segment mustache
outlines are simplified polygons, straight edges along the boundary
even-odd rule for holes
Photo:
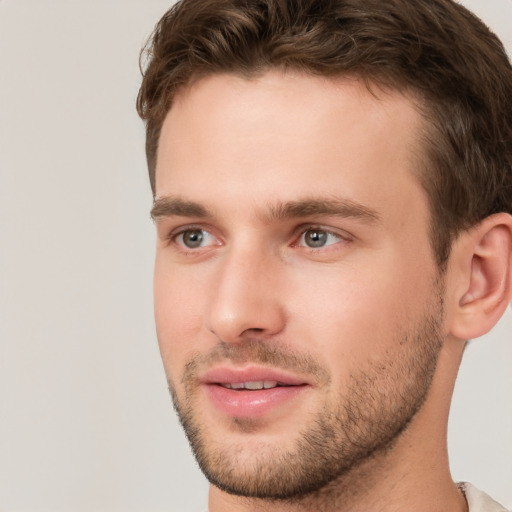
[[[277,368],[312,377],[319,382],[330,383],[329,372],[311,355],[307,353],[300,353],[289,348],[284,344],[277,341],[272,341],[250,338],[238,343],[228,343],[221,340],[211,349],[207,352],[194,354],[185,365],[182,381],[186,386],[196,381],[201,372],[219,363],[228,362],[238,365],[252,363]]]

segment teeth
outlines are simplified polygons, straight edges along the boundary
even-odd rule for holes
[[[241,389],[254,390],[269,389],[273,388],[277,386],[277,381],[248,381],[250,382],[234,383],[223,383],[222,386],[229,389]]]
[[[260,390],[264,388],[264,384],[263,381],[256,381],[252,382],[248,382],[244,383],[244,385],[245,389],[254,390]]]

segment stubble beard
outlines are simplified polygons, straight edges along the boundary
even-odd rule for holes
[[[208,426],[200,421],[200,412],[194,406],[194,375],[197,361],[191,360],[187,366],[182,380],[185,390],[184,397],[178,397],[174,386],[170,383],[169,387],[174,405],[200,468],[211,483],[222,490],[233,495],[270,500],[283,500],[293,502],[335,486],[339,490],[344,487],[344,478],[349,482],[350,472],[391,449],[424,403],[432,382],[442,341],[440,331],[443,315],[442,295],[438,288],[437,302],[416,326],[400,334],[397,343],[406,348],[401,354],[402,358],[391,357],[371,364],[364,370],[352,371],[349,388],[338,394],[337,400],[326,401],[311,420],[298,433],[292,447],[281,444],[262,446],[258,453],[246,454],[243,445],[230,445],[228,435],[223,439],[209,439]],[[316,362],[305,356],[300,363],[297,357],[259,340],[250,340],[245,344],[229,346],[221,343],[217,351],[217,357],[222,353],[230,360],[274,363],[279,367],[287,360],[289,369],[295,366],[308,367],[314,371],[323,371]],[[252,427],[251,419],[238,422],[239,429],[249,434]]]

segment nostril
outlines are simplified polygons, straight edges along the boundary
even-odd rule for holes
[[[282,304],[274,289],[266,287],[263,291],[255,290],[248,290],[246,285],[240,283],[240,279],[235,274],[236,280],[232,275],[217,286],[211,297],[205,312],[205,327],[219,339],[231,343],[238,343],[247,338],[261,338],[275,335],[283,330],[286,322],[286,316],[283,310]]]

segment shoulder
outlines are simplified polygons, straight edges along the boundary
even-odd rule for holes
[[[466,498],[468,505],[468,512],[510,512],[497,502],[485,493],[481,491],[471,484],[466,482],[457,483],[458,486],[463,492]]]

